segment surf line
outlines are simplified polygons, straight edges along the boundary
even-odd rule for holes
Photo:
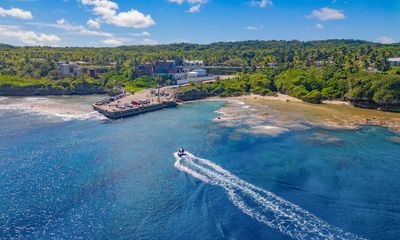
[[[205,183],[221,187],[225,190],[231,202],[244,213],[260,222],[289,236],[295,239],[365,239],[354,234],[346,232],[339,228],[331,225],[309,212],[294,204],[281,198],[274,194],[251,184],[241,179],[210,160],[199,158],[188,152],[184,155],[180,157],[178,153],[174,153],[176,161],[174,165],[178,170],[184,172]]]

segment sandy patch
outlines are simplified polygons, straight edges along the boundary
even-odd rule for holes
[[[242,101],[252,109],[255,109],[259,115],[269,116],[279,122],[286,122],[287,125],[308,124],[336,128],[357,128],[361,125],[370,125],[383,126],[396,131],[400,132],[400,113],[382,112],[376,110],[357,108],[339,101],[328,101],[327,104],[312,104],[300,101],[301,100],[294,100],[290,97],[283,95],[276,97],[268,97],[246,96],[238,97],[234,99]]]

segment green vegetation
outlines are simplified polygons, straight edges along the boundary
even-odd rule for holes
[[[193,84],[184,87],[179,91],[183,94],[187,93],[200,92],[206,96],[233,96],[247,94],[272,95],[276,91],[290,95],[312,103],[319,103],[323,100],[331,100],[335,99],[355,101],[365,101],[383,106],[398,105],[400,102],[400,75],[389,73],[373,73],[361,72],[352,74],[341,71],[332,71],[332,69],[314,68],[303,69],[297,68],[288,70],[278,73],[274,70],[265,70],[250,74],[241,74],[232,80],[219,81],[209,84]]]
[[[126,91],[131,92],[136,92],[144,89],[153,88],[157,86],[157,84],[167,85],[171,84],[170,80],[166,77],[148,76],[143,76],[131,79],[124,73],[116,73],[114,70],[103,75],[104,83],[104,87],[109,90],[110,90],[115,86],[123,87]]]
[[[104,91],[102,86],[103,84],[98,80],[87,78],[65,79],[57,81],[52,80],[44,78],[37,79],[13,76],[8,76],[0,75],[0,95],[52,95],[75,94],[86,94],[103,93]]]
[[[272,81],[269,74],[258,72],[260,73],[248,74],[240,74],[236,77],[231,79],[223,80],[218,80],[214,82],[208,83],[202,83],[198,84],[192,83],[189,85],[182,87],[179,92],[183,94],[188,93],[195,93],[206,96],[236,96],[248,94],[252,93],[262,95],[272,95],[276,94],[272,91],[275,89]]]
[[[377,104],[386,106],[400,104],[400,75],[388,74],[364,74],[360,73],[350,77],[349,80],[349,88],[348,99],[359,99],[371,101],[372,100]]]
[[[338,99],[367,102],[379,105],[390,105],[399,104],[399,85],[400,67],[390,67],[387,58],[400,55],[400,44],[387,45],[354,40],[304,41],[253,41],[203,44],[178,44],[147,46],[129,46],[114,48],[59,48],[37,47],[15,47],[7,45],[0,45],[0,80],[0,86],[27,87],[43,89],[55,89],[60,92],[73,92],[78,87],[87,84],[111,91],[124,87],[127,91],[136,91],[162,84],[169,84],[173,82],[166,78],[139,76],[138,67],[141,63],[168,59],[175,60],[178,65],[185,59],[202,59],[206,65],[235,67],[242,70],[235,79],[220,81],[210,84],[191,85],[183,88],[182,92],[197,91],[203,94],[225,96],[247,94],[271,95],[278,91],[316,104],[325,99]],[[83,61],[91,64],[86,67],[95,67],[100,69],[99,80],[89,79],[89,77],[61,79],[57,67],[57,61]]]

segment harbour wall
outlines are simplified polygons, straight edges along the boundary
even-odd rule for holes
[[[137,108],[129,109],[114,111],[109,111],[105,109],[100,106],[93,105],[93,108],[105,116],[110,119],[119,119],[134,116],[145,113],[163,109],[165,108],[176,107],[178,103],[174,102],[161,102],[163,103],[148,105],[150,106],[144,106]]]

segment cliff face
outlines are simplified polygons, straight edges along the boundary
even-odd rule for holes
[[[0,96],[23,96],[44,95],[82,95],[99,94],[103,94],[107,92],[101,86],[93,84],[85,83],[78,83],[72,87],[62,88],[64,87],[49,85],[40,85],[24,86],[4,85],[0,85]]]
[[[228,94],[230,93],[224,93],[224,90],[220,88],[213,89],[212,91],[209,91],[201,89],[194,88],[189,90],[183,91],[179,91],[178,89],[178,93],[176,95],[176,99],[178,100],[185,101],[189,101],[203,99],[209,97],[217,96],[224,97],[231,97],[245,95],[245,93],[234,93]]]
[[[207,97],[212,96],[206,92],[202,90],[197,89],[193,89],[188,91],[183,92],[179,92],[176,94],[176,98],[179,100],[183,101],[187,101],[203,99]]]
[[[362,108],[375,109],[379,108],[380,105],[375,102],[371,100],[365,99],[349,99],[349,102],[354,106]]]
[[[379,103],[376,102],[370,99],[349,99],[349,101],[353,106],[363,108],[372,109],[376,109],[380,111],[395,112],[400,112],[400,101],[385,102]]]

